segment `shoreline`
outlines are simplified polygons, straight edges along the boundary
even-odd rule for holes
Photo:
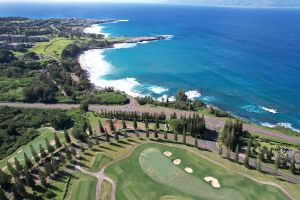
[[[145,84],[141,84],[134,78],[127,77],[117,80],[101,80],[101,82],[109,85],[106,87],[113,87],[124,92],[129,96],[133,97],[142,96],[151,96],[154,98],[150,93],[146,94],[138,93],[141,91],[134,91],[134,87],[145,86]],[[115,49],[128,48],[132,48],[139,44],[145,44],[149,42],[164,40],[169,40],[173,38],[173,35],[160,35],[162,36],[150,37],[139,37],[125,38],[121,40],[114,42],[106,48],[100,48],[98,49],[104,51],[107,49]],[[251,123],[265,128],[274,129],[277,127],[282,127],[291,130],[300,134],[300,130],[293,127],[291,123],[285,122],[278,122],[274,124],[264,121],[254,121],[249,118],[242,118],[233,114],[233,116],[251,122]],[[164,88],[156,85],[154,86],[148,86],[152,93],[156,95],[161,95],[154,100],[162,101],[168,97],[169,101],[174,101],[175,97],[171,95],[166,94],[169,88]],[[91,79],[91,73],[86,64],[80,59],[82,55],[88,51],[93,50],[97,50],[97,49],[89,49],[80,54],[78,61],[82,69],[87,71]],[[191,99],[196,99],[201,97],[201,93],[195,89],[190,91],[186,91],[186,95]],[[275,109],[260,106],[263,111],[268,112],[275,114],[280,113]],[[129,85],[129,88],[119,88],[114,87],[115,85],[113,82],[114,81],[120,85],[126,84]],[[105,86],[101,85],[91,81],[95,88],[102,90]],[[107,74],[103,74],[97,78],[100,79]],[[117,23],[121,21],[116,20],[111,23]],[[104,58],[101,60],[110,64]],[[107,34],[101,32],[100,34]],[[208,104],[214,106],[214,105],[210,103]],[[103,54],[103,52],[100,53]],[[109,74],[109,72],[106,73]]]

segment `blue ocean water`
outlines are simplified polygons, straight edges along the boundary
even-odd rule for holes
[[[300,130],[300,10],[294,9],[255,9],[196,7],[187,6],[123,4],[20,4],[0,4],[0,16],[24,16],[38,18],[61,17],[78,17],[102,19],[127,19],[131,21],[111,24],[106,24],[103,31],[109,33],[113,36],[151,36],[164,34],[174,35],[174,39],[143,44],[139,44],[133,48],[127,48],[107,50],[104,54],[106,61],[110,62],[114,68],[113,72],[105,76],[105,79],[120,79],[133,76],[142,86],[136,89],[143,93],[158,97],[164,94],[175,95],[179,89],[189,90],[199,90],[203,101],[213,104],[238,116],[246,118],[255,122],[272,124],[283,123],[290,125]],[[149,87],[155,85],[169,90],[160,93],[151,91]]]

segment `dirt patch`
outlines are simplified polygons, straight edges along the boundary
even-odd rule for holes
[[[210,182],[212,187],[216,188],[220,188],[220,185],[217,179],[213,177],[204,177],[204,179],[206,182]]]

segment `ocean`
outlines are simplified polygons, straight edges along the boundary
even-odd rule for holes
[[[68,17],[74,17],[104,19],[119,19],[119,23],[113,23],[93,26],[88,31],[101,32],[108,36],[146,36],[169,35],[168,40],[145,43],[115,45],[115,49],[99,50],[92,50],[84,53],[81,58],[88,67],[91,74],[91,80],[94,84],[102,86],[113,86],[134,96],[142,95],[150,95],[156,98],[167,97],[173,98],[180,89],[187,91],[190,98],[198,98],[207,103],[215,105],[238,116],[266,126],[281,125],[300,130],[300,10],[294,9],[255,9],[162,5],[128,4],[97,4],[93,3],[83,4],[58,4],[0,4],[0,16],[25,16],[33,18]]]

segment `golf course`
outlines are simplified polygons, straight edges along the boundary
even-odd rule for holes
[[[106,168],[105,173],[116,181],[117,184],[116,199],[128,199],[132,200],[145,199],[236,199],[289,199],[281,189],[270,185],[263,184],[236,173],[199,156],[188,150],[169,145],[147,143],[139,146],[127,157],[114,163]],[[213,187],[212,181],[205,181],[204,177],[214,177],[220,185],[220,188]],[[172,162],[177,159],[181,159],[180,164],[176,165]],[[193,172],[188,173],[184,170],[189,167]],[[172,152],[169,156],[164,155],[164,152]]]

